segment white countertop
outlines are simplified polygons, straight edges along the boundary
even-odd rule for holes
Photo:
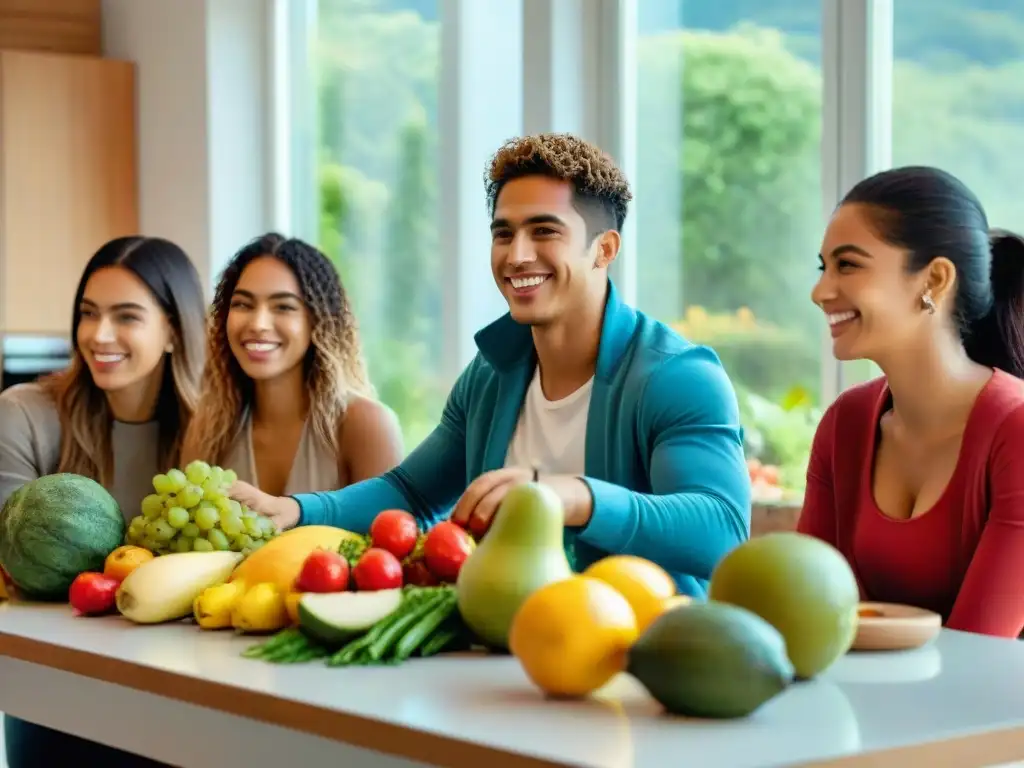
[[[297,705],[309,720],[338,718],[327,733],[321,724],[320,735],[347,743],[376,720],[408,731],[433,733],[448,742],[479,745],[506,759],[523,756],[522,764],[589,766],[604,768],[663,768],[668,765],[730,766],[734,767],[796,765],[984,733],[987,745],[1003,729],[1001,751],[991,751],[987,764],[980,756],[978,739],[969,740],[973,751],[982,765],[1024,757],[1024,644],[944,630],[933,645],[910,653],[846,655],[818,680],[796,685],[744,721],[703,721],[669,717],[626,675],[618,677],[591,702],[547,702],[529,683],[512,657],[455,655],[380,668],[328,668],[321,663],[285,667],[241,658],[241,651],[257,640],[201,630],[187,623],[141,627],[116,617],[76,619],[67,606],[0,604],[0,656],[9,655],[171,698],[181,698],[205,681],[228,688],[233,702],[254,694]],[[408,757],[410,748],[376,744],[371,748]],[[909,755],[895,756],[883,765],[906,765]],[[1007,755],[1006,741],[1011,735],[1020,753]],[[90,663],[72,670],[64,655]],[[127,670],[119,680],[109,677],[119,664]],[[176,683],[156,691],[156,678]],[[234,713],[259,718],[254,707]],[[39,658],[25,658],[32,647],[39,647]],[[171,673],[146,678],[147,669]],[[303,723],[286,723],[288,729],[305,730]],[[221,708],[213,699],[195,703]],[[953,754],[956,749],[944,744],[942,754]]]

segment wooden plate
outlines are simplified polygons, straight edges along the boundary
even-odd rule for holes
[[[852,648],[856,650],[876,651],[885,650],[906,650],[920,647],[928,643],[937,636],[941,628],[941,616],[934,612],[912,606],[888,603],[862,602],[859,607],[858,629]]]

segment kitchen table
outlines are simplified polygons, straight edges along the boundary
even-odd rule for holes
[[[1024,643],[944,630],[931,646],[907,653],[850,653],[815,681],[797,684],[746,720],[712,721],[667,717],[631,678],[622,674],[590,701],[546,701],[528,682],[514,658],[461,653],[382,668],[328,668],[321,663],[282,667],[239,656],[255,639],[200,630],[189,622],[137,627],[118,617],[76,618],[68,606],[0,603],[0,711],[187,768],[335,765],[392,768],[433,765],[472,768],[583,766],[598,768],[737,767],[818,765],[887,767],[992,765],[1024,758]]]

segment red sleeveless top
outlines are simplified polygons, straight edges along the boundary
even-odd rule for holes
[[[938,502],[926,513],[910,520],[895,520],[884,515],[873,502],[872,475],[879,420],[890,399],[884,377],[846,390],[825,413],[816,433],[807,476],[807,488],[798,530],[836,545],[851,564],[865,600],[902,603],[930,609],[942,615],[947,628],[1005,637],[1018,637],[1024,628],[1024,382],[998,369],[980,393],[970,413],[953,475]]]

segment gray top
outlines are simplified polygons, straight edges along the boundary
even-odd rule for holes
[[[78,728],[79,735],[132,749],[173,765],[281,766],[281,755],[327,756],[336,765],[396,765],[386,759],[400,756],[448,766],[539,765],[512,759],[530,757],[547,765],[601,768],[666,768],[677,766],[748,768],[806,765],[847,758],[843,765],[895,768],[951,765],[992,765],[1019,758],[1024,728],[1024,699],[1019,692],[1024,673],[1024,643],[947,630],[926,648],[904,652],[850,652],[816,680],[797,684],[746,719],[719,721],[667,717],[631,676],[621,675],[588,701],[547,700],[530,683],[517,661],[511,656],[459,654],[406,662],[399,668],[330,668],[319,662],[278,666],[241,657],[254,638],[197,630],[193,624],[180,622],[131,630],[117,617],[77,620],[68,605],[0,604],[0,672],[21,687],[2,686],[0,705],[16,716],[45,711],[52,727]],[[86,680],[105,680],[106,717],[82,718]],[[354,743],[378,753],[363,760],[337,760],[343,750],[330,751],[331,741]],[[169,720],[191,738],[162,738]],[[13,675],[19,663],[2,655],[14,651],[28,662],[21,677]],[[272,708],[277,713],[273,726],[253,717]],[[290,751],[274,754],[269,746],[288,739]],[[86,656],[74,662],[67,648]],[[159,674],[141,674],[139,668],[159,670]],[[217,719],[226,713],[238,715],[230,721]],[[203,686],[221,686],[216,696]],[[12,642],[9,635],[38,643]]]
[[[338,456],[330,447],[324,444],[310,428],[308,418],[304,425],[286,485],[284,495],[336,490],[341,487]],[[233,469],[241,480],[259,488],[252,438],[252,424],[250,416],[246,415],[224,463],[225,468]]]
[[[54,402],[37,383],[15,385],[0,394],[0,506],[19,487],[29,481],[57,471],[60,454],[61,428]],[[112,429],[112,445],[114,465],[114,481],[108,490],[117,501],[127,521],[140,514],[141,499],[152,491],[151,478],[169,468],[159,466],[159,426],[157,421],[136,424],[114,421]]]

